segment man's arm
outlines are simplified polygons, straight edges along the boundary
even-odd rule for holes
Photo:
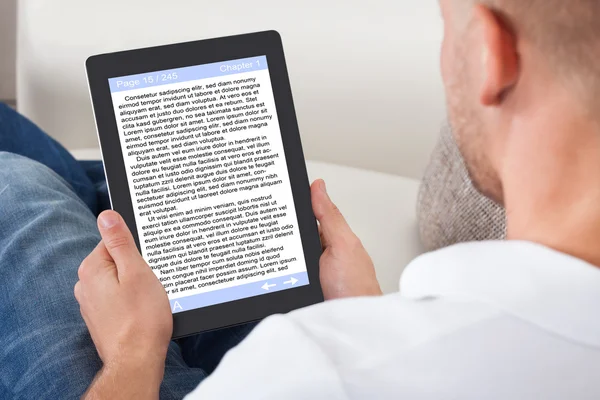
[[[159,389],[163,378],[166,355],[172,332],[172,317],[167,295],[162,285],[140,255],[131,234],[123,220],[116,212],[108,211],[99,216],[98,226],[103,240],[81,265],[78,272],[80,280],[76,285],[74,291],[80,306],[81,313],[104,365],[85,395],[84,399],[147,399],[158,398]]]
[[[160,385],[162,381],[164,369],[164,363],[161,365],[149,365],[135,366],[124,365],[104,366],[97,375],[92,384],[82,398],[86,400],[105,399],[123,400],[132,399],[158,399],[159,395]]]

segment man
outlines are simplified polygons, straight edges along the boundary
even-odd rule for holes
[[[70,395],[88,379],[90,372],[100,368],[85,397],[91,399],[171,398],[200,383],[188,399],[449,399],[591,399],[600,397],[600,324],[595,311],[600,301],[600,150],[600,118],[593,113],[598,105],[600,37],[600,3],[593,0],[441,0],[446,29],[441,59],[451,122],[476,187],[507,208],[509,241],[464,244],[420,257],[409,266],[401,280],[401,294],[381,296],[369,256],[328,197],[322,180],[312,185],[313,208],[320,223],[325,251],[321,261],[321,280],[327,300],[341,299],[262,321],[242,343],[229,352],[208,379],[200,362],[216,351],[209,337],[190,343],[170,344],[171,316],[165,292],[138,253],[122,219],[115,212],[104,212],[97,223],[103,240],[80,266],[75,295],[102,363],[98,361],[79,321],[57,301],[56,291],[63,288],[68,274],[51,274],[49,266],[74,260],[65,254],[90,246],[96,236],[82,202],[47,170],[16,156],[0,155],[1,198],[0,221],[8,239],[0,240],[0,257],[28,262],[1,265],[28,271],[0,276],[9,286],[8,295],[0,294],[0,307],[7,300],[15,333],[2,333],[2,366],[8,359],[19,363],[18,352],[23,350],[25,358],[1,379],[7,393],[37,393],[36,397]],[[33,333],[27,311],[46,321],[55,318],[72,322],[58,327],[40,323]],[[25,296],[15,301],[21,287],[39,291],[38,305],[31,305]],[[61,211],[47,211],[36,197],[51,200]],[[233,345],[245,332],[228,331]],[[57,389],[54,379],[65,385]]]

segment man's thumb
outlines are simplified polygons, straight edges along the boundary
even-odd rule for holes
[[[311,187],[311,194],[313,207],[313,211],[320,224],[322,236],[325,246],[339,238],[341,239],[354,235],[348,224],[340,211],[330,198],[326,190],[326,186],[324,180],[316,180]]]
[[[105,211],[98,217],[98,226],[105,246],[117,266],[118,270],[125,269],[136,261],[139,261],[140,255],[132,235],[129,229],[122,218],[117,212],[111,211]]]

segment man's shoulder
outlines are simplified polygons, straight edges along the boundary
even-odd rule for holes
[[[487,304],[463,297],[410,299],[396,293],[387,296],[349,299],[332,301],[297,311],[288,315],[286,323],[292,323],[300,329],[316,344],[329,348],[336,347],[335,351],[331,352],[333,364],[344,363],[357,365],[368,359],[376,357],[387,357],[392,349],[396,352],[406,351],[414,347],[423,345],[438,338],[458,331],[464,328],[500,316],[502,312]]]
[[[548,375],[576,377],[580,372],[569,366],[569,359],[589,365],[599,360],[600,352],[584,351],[578,346],[482,301],[460,296],[413,299],[394,294],[380,297],[347,299],[323,303],[285,315],[272,316],[259,324],[246,340],[228,354],[219,368],[197,391],[197,398],[235,398],[247,393],[249,387],[268,388],[271,395],[252,398],[280,398],[285,395],[289,399],[320,398],[334,399],[363,398],[393,399],[403,395],[408,398],[445,398],[450,394],[458,398],[521,398],[531,381],[540,383],[533,389],[546,394],[545,381],[535,378],[539,374],[540,365],[551,359],[552,363],[543,367],[551,371]],[[552,381],[554,390],[564,394],[568,387]],[[231,376],[236,377],[235,385],[231,384]],[[507,387],[507,379],[516,383]]]
[[[573,379],[585,375],[585,379],[592,382],[591,374],[569,364],[573,362],[591,366],[600,360],[600,350],[594,350],[553,333],[536,324],[480,300],[459,296],[411,299],[396,294],[379,298],[342,300],[307,309],[283,318],[286,324],[294,324],[327,359],[327,363],[346,381],[358,376],[367,377],[358,383],[352,382],[350,386],[363,392],[379,393],[381,398],[394,398],[398,395],[429,394],[429,398],[443,398],[451,394],[459,398],[518,398],[529,390],[547,393],[546,387],[550,384],[557,393],[567,394],[569,387],[560,382],[549,383],[539,379],[541,368],[545,371],[542,376],[567,376]],[[514,383],[506,387],[507,379]],[[498,395],[488,397],[490,391]]]

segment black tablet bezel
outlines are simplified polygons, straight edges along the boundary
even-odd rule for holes
[[[312,210],[309,184],[281,37],[275,30],[242,35],[119,52],[92,56],[86,62],[88,79],[98,133],[104,161],[112,207],[121,214],[132,232],[139,248],[139,241],[117,126],[108,79],[119,77],[266,55],[268,64],[289,174],[309,279],[309,285],[174,314],[174,339],[202,332],[236,325],[261,319],[272,314],[287,312],[323,301],[323,297],[319,279],[319,260],[322,250],[315,218]]]

